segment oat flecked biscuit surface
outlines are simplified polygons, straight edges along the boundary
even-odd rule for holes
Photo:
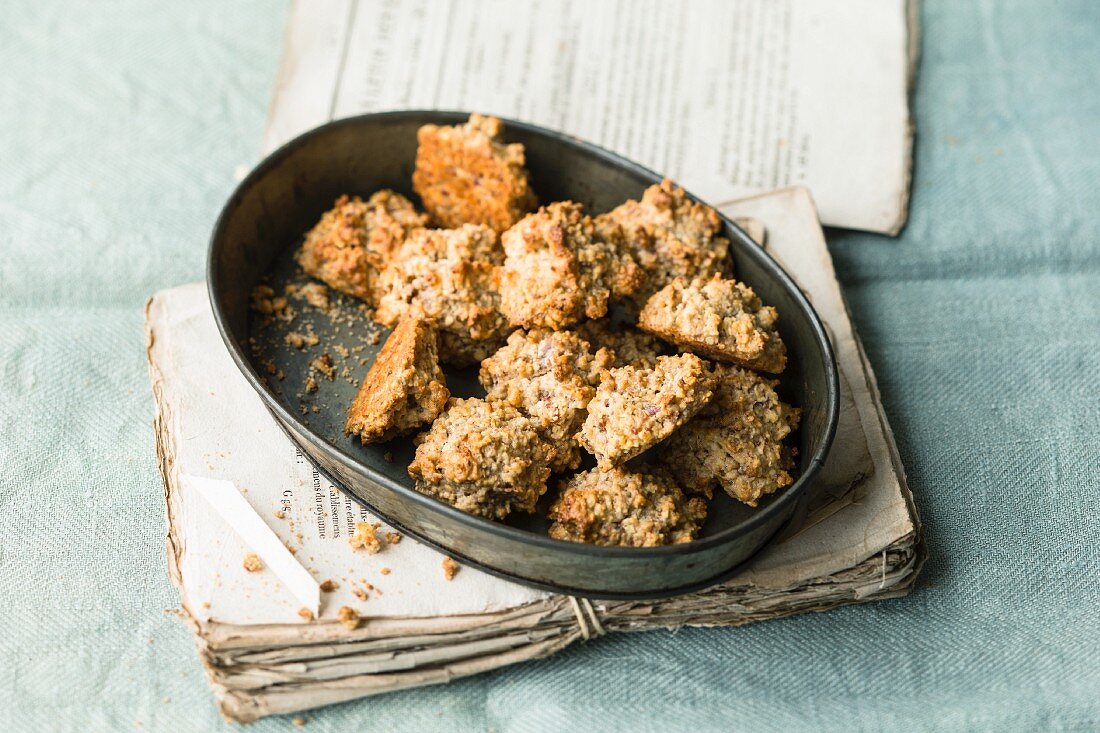
[[[613,221],[621,226],[628,250],[646,273],[645,285],[636,292],[635,301],[640,305],[652,294],[677,277],[692,279],[732,271],[728,240],[721,235],[721,219],[715,210],[703,204],[692,202],[681,189],[666,178],[662,183],[648,187],[640,201],[628,201],[601,217],[601,221]]]
[[[586,407],[595,394],[602,370],[611,366],[612,354],[601,348],[593,354],[588,343],[573,332],[537,329],[526,333],[520,330],[513,333],[504,347],[482,363],[478,378],[487,391],[486,399],[506,402],[531,419],[541,436],[554,450],[551,470],[558,471],[578,467],[581,457],[576,435],[587,415]]]
[[[439,366],[434,329],[426,318],[413,313],[401,320],[386,341],[365,378],[348,414],[345,430],[350,435],[358,436],[364,444],[389,440],[433,421],[442,410],[449,396],[443,373]]]
[[[539,436],[533,424],[508,403],[473,399],[452,399],[427,432],[418,437],[419,445],[408,472],[416,481],[416,490],[446,502],[465,512],[493,519],[503,519],[513,511],[532,512],[539,497],[545,492],[552,450]]]
[[[592,544],[637,547],[648,547],[688,542],[696,537],[706,516],[706,503],[698,497],[686,498],[670,476],[657,467],[646,473],[634,473],[619,467],[606,471],[595,469],[577,474],[561,482],[559,496],[549,510],[549,519],[553,522],[548,534],[555,539]]]
[[[473,114],[465,124],[454,126],[423,125],[418,132],[418,148],[412,185],[434,220],[441,226],[454,228],[466,223],[486,225],[501,233],[536,206],[536,197],[530,186],[525,164],[524,147],[520,144],[506,144],[501,141],[502,123],[496,118]]]
[[[627,324],[617,324],[606,318],[582,323],[577,328],[577,334],[588,341],[592,349],[605,348],[612,352],[614,357],[612,367],[635,366],[650,368],[655,367],[657,356],[669,355],[670,349],[665,342],[653,335],[636,329]]]
[[[718,483],[730,496],[755,507],[760,498],[791,484],[793,480],[795,449],[782,441],[799,425],[801,411],[781,402],[775,390],[778,381],[765,378],[749,370],[730,365],[720,365],[716,368],[718,380],[713,401],[695,418],[676,432],[662,448],[662,460],[685,490],[710,495],[713,486]]]
[[[778,313],[774,307],[764,305],[751,288],[742,283],[716,275],[709,279],[697,279],[689,284],[681,279],[674,280],[648,300],[639,317],[639,327],[694,353],[772,373],[781,373],[786,365],[786,348],[776,328]]]
[[[409,312],[419,312],[429,319],[438,331],[440,358],[445,362],[463,365],[475,363],[497,349],[510,329],[501,313],[497,266],[504,259],[496,234],[490,228],[477,225],[465,225],[456,229],[421,229],[411,233],[393,255],[389,264],[379,276],[373,293],[375,321],[390,327]]]
[[[358,197],[341,196],[307,235],[296,255],[299,264],[307,274],[346,294],[366,300],[370,297],[371,280],[378,269],[383,268],[395,249],[403,242],[408,233],[427,224],[427,217],[417,212],[409,200],[390,190],[377,191],[366,202]]]
[[[618,465],[638,455],[666,438],[704,407],[712,398],[715,379],[708,363],[691,354],[658,357],[652,369],[628,366],[604,372],[595,396],[588,406],[588,415],[580,433],[581,445],[596,456],[601,467]]]
[[[631,295],[642,285],[644,274],[622,243],[622,229],[612,225],[597,226],[594,220],[583,214],[581,205],[571,202],[558,202],[542,208],[524,218],[501,236],[506,258],[501,274],[501,308],[512,325],[527,328],[543,327],[558,330],[571,326],[586,318],[599,318],[607,313],[609,299]]]

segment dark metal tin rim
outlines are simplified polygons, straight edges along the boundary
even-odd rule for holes
[[[452,124],[468,119],[469,112],[425,110],[405,110],[359,115],[329,122],[303,133],[284,144],[266,157],[239,183],[220,212],[215,224],[208,249],[207,266],[208,297],[220,335],[235,364],[272,414],[313,438],[310,445],[355,473],[370,476],[371,480],[428,511],[442,514],[465,525],[538,547],[584,556],[659,558],[696,553],[732,541],[776,515],[790,510],[809,487],[824,462],[832,443],[839,418],[839,384],[837,367],[830,341],[817,313],[799,288],[775,260],[727,217],[718,212],[722,220],[740,240],[747,256],[758,260],[765,270],[783,286],[800,306],[813,331],[818,348],[823,352],[827,390],[825,400],[827,415],[825,434],[806,468],[794,483],[748,519],[711,536],[680,544],[649,548],[609,547],[561,541],[471,515],[400,484],[333,448],[295,414],[280,403],[265,388],[241,347],[232,337],[218,295],[222,288],[215,267],[216,251],[228,218],[243,195],[278,163],[307,141],[336,127],[352,125],[367,119],[420,120],[425,123]],[[662,175],[599,146],[547,128],[502,117],[505,129],[520,129],[555,140],[562,145],[578,148],[607,163],[659,181]],[[701,200],[687,192],[692,201]],[[528,585],[538,585],[523,578]]]

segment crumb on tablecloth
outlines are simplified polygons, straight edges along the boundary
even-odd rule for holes
[[[249,553],[244,556],[242,565],[247,572],[254,573],[263,570],[264,564],[256,553]]]

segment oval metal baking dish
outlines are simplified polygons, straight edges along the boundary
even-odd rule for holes
[[[823,326],[809,303],[780,266],[731,221],[722,217],[737,276],[780,312],[779,329],[789,351],[789,364],[781,379],[780,396],[804,411],[798,436],[799,468],[795,483],[750,509],[717,492],[700,537],[691,543],[653,548],[604,547],[551,540],[545,533],[545,519],[521,516],[506,525],[471,516],[417,492],[406,470],[413,451],[409,438],[365,447],[342,433],[346,411],[375,353],[365,351],[360,371],[326,385],[333,392],[314,410],[303,411],[295,398],[313,354],[292,348],[259,357],[250,345],[250,292],[264,278],[289,277],[294,268],[292,254],[304,235],[340,194],[367,195],[388,187],[417,200],[410,189],[418,128],[425,123],[454,124],[466,120],[467,112],[405,111],[364,115],[329,123],[299,136],[268,156],[243,180],[227,202],[215,226],[209,250],[208,287],[215,318],[230,355],[280,425],[315,466],[336,485],[393,526],[463,562],[515,581],[556,592],[604,598],[652,598],[678,594],[719,582],[766,544],[791,516],[827,456],[839,415],[839,389],[835,360]],[[593,213],[605,212],[661,180],[658,174],[591,144],[533,125],[504,119],[506,140],[524,143],[533,186],[542,202],[574,200]],[[461,396],[476,393],[476,379],[447,372],[452,391]],[[285,379],[266,382],[273,361]],[[349,331],[337,328],[321,337],[338,339]]]

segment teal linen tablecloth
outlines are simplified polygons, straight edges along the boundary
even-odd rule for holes
[[[923,7],[923,58],[914,99],[918,138],[910,224],[898,239],[834,231],[829,243],[868,350],[926,526],[931,557],[916,591],[907,598],[734,629],[681,631],[600,639],[549,659],[439,687],[400,693],[308,714],[308,730],[666,730],[1095,729],[1100,725],[1100,124],[1100,6],[1093,2],[940,2]],[[238,166],[254,163],[281,45],[285,6],[271,3],[8,0],[0,24],[0,681],[0,730],[206,730],[223,729],[188,632],[169,612],[179,600],[165,573],[161,486],[156,471],[142,333],[142,303],[154,290],[202,278],[206,238]],[[250,727],[254,731],[288,730],[291,721],[276,717]]]

